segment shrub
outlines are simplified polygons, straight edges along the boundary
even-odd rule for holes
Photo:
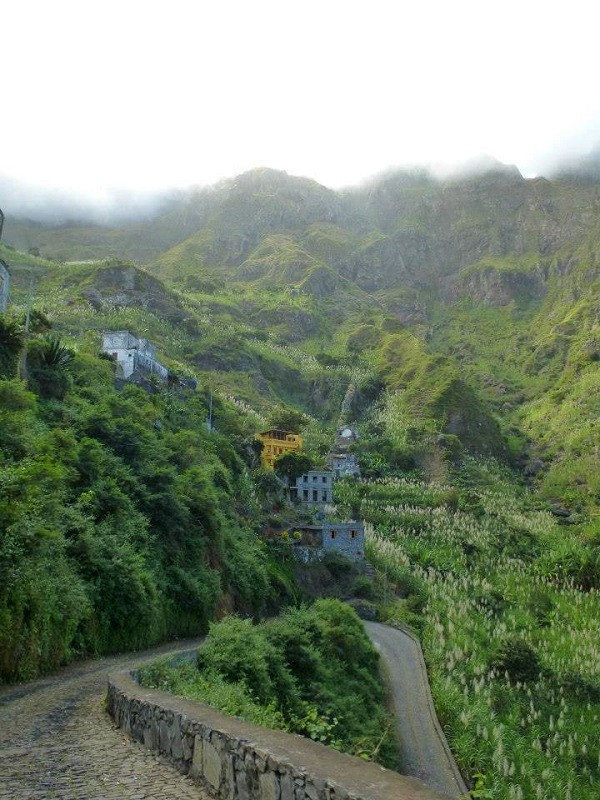
[[[341,554],[333,551],[325,553],[322,563],[336,580],[344,577],[351,573],[354,568],[353,563],[347,558]]]
[[[16,373],[19,354],[23,345],[23,330],[16,321],[7,320],[3,317],[0,317],[0,377],[13,377]]]
[[[367,576],[359,576],[353,581],[351,589],[354,596],[365,599],[370,600],[374,599],[375,595],[375,585],[372,579]]]
[[[386,736],[379,752],[377,746],[387,725],[383,704],[384,692],[378,674],[378,658],[357,616],[348,605],[337,600],[319,600],[311,606],[288,610],[279,618],[255,625],[238,617],[229,617],[211,626],[209,634],[198,654],[198,665],[204,678],[214,675],[232,685],[232,691],[238,692],[241,684],[251,698],[281,713],[287,729],[353,752],[378,753],[391,766],[395,765],[395,749],[392,737]]]
[[[541,665],[538,655],[531,645],[524,640],[517,637],[511,637],[502,641],[491,655],[488,661],[489,668],[501,673],[507,673],[510,679],[514,681],[532,681],[537,679],[541,671]]]

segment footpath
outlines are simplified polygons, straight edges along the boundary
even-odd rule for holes
[[[166,760],[127,738],[112,723],[105,710],[108,674],[129,667],[133,668],[157,657],[200,645],[199,640],[172,644],[141,653],[96,660],[70,667],[50,677],[0,690],[0,800],[209,800],[209,796],[188,778],[179,774]]]

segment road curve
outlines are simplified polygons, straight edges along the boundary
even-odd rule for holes
[[[379,623],[365,622],[366,631],[379,652],[385,666],[394,707],[400,745],[401,773],[418,778],[430,788],[453,798],[465,797],[467,789],[450,751],[435,714],[425,665],[419,642],[412,634]]]
[[[179,775],[167,761],[130,740],[114,727],[104,710],[107,674],[121,669],[132,668],[166,655],[198,647],[198,640],[170,644],[141,653],[134,653],[77,664],[51,676],[28,683],[0,689],[0,800],[209,800],[208,796],[185,776]],[[367,631],[386,664],[395,708],[401,747],[402,772],[420,779],[432,789],[453,798],[462,797],[466,790],[435,717],[424,663],[418,640],[401,631],[384,625],[366,622]]]
[[[96,660],[72,666],[56,674],[33,682],[0,689],[0,800],[208,800],[208,796],[188,778],[177,773],[167,761],[130,740],[114,727],[104,709],[108,674],[117,670],[140,665],[159,656],[197,647],[199,640],[169,644],[149,651]]]

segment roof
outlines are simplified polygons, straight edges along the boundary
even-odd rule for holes
[[[293,432],[275,428],[272,428],[265,431],[260,431],[257,435],[265,436],[266,435],[273,434],[294,435],[299,435]]]
[[[302,475],[328,475],[333,477],[333,471],[328,469],[325,469],[321,470],[309,470],[303,473],[300,477],[302,477]]]

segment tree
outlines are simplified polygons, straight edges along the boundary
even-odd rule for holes
[[[309,456],[301,452],[295,451],[290,451],[277,457],[274,463],[274,471],[282,478],[287,478],[288,483],[293,483],[297,478],[311,469],[313,465]]]
[[[291,408],[283,408],[273,413],[270,418],[270,425],[271,427],[287,431],[297,433],[307,426],[309,422],[309,418],[303,413]]]
[[[71,383],[69,371],[75,354],[65,346],[58,337],[46,337],[32,342],[28,355],[28,374],[31,388],[43,397],[61,399],[63,398]]]
[[[23,344],[23,331],[20,325],[15,321],[8,321],[5,317],[0,317],[0,377],[13,377],[16,372],[17,364],[20,351]]]

